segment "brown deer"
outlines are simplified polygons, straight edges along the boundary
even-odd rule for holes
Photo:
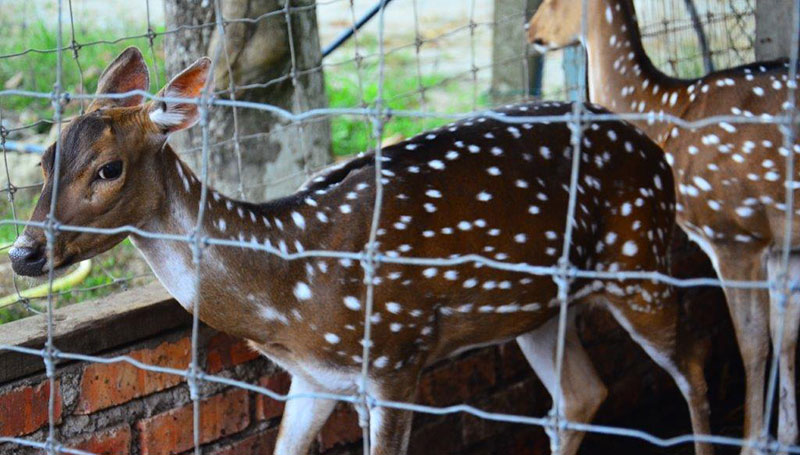
[[[478,262],[444,267],[392,264],[392,256],[450,258],[476,253],[507,263],[552,266],[558,262],[566,224],[572,154],[569,128],[564,124],[513,122],[517,116],[569,115],[571,104],[514,105],[495,112],[509,122],[481,116],[457,122],[384,149],[382,175],[385,193],[378,240],[385,259],[376,271],[368,393],[383,400],[413,402],[420,371],[431,363],[470,348],[516,339],[531,365],[551,393],[557,389],[554,368],[559,301],[553,277],[495,269]],[[291,395],[318,392],[354,393],[360,377],[365,297],[362,270],[354,260],[312,257],[289,261],[263,250],[209,245],[195,265],[189,243],[130,235],[164,286],[188,310],[213,327],[251,341],[252,346],[292,374]],[[202,184],[165,141],[170,133],[192,126],[199,118],[196,104],[150,101],[134,95],[123,99],[100,98],[62,130],[60,187],[55,214],[61,224],[102,228],[132,226],[152,233],[187,235],[196,224]],[[589,271],[668,271],[667,251],[674,221],[673,180],[662,153],[653,142],[623,121],[589,124],[583,138],[570,264]],[[293,253],[310,249],[361,252],[367,243],[375,195],[375,156],[368,154],[323,173],[293,195],[261,204],[232,200],[210,189],[200,236],[244,241]],[[689,404],[694,433],[708,434],[707,406],[700,351],[678,333],[676,296],[670,286],[658,281],[576,279],[570,283],[571,310],[592,302],[605,306],[654,360],[672,376]],[[121,241],[126,235],[94,235],[70,231],[58,232],[51,260],[45,254],[43,229],[29,225],[9,253],[16,273],[37,277],[101,253]],[[589,422],[607,393],[570,323],[560,385],[561,412],[572,422]],[[296,398],[287,402],[275,454],[305,455],[336,403],[328,399]],[[406,452],[412,418],[409,411],[380,407],[370,410],[371,454],[401,454]],[[98,94],[146,90],[150,79],[140,52],[130,47],[108,66],[100,78]],[[201,59],[170,81],[161,93],[187,99],[200,95],[210,60]],[[42,160],[46,181],[31,221],[44,221],[50,209],[55,148],[51,145]],[[560,433],[562,454],[575,454],[583,435],[579,431]],[[710,453],[710,446],[697,443],[697,453]],[[590,112],[607,112],[587,105]]]
[[[685,231],[708,255],[722,280],[780,280],[780,251],[783,244],[787,206],[784,180],[793,180],[785,171],[785,161],[789,151],[783,145],[784,137],[777,126],[749,123],[732,124],[724,122],[704,128],[681,129],[668,122],[635,121],[638,126],[661,145],[672,168],[677,190],[677,221]],[[788,96],[787,87],[796,85],[796,80],[788,80],[788,61],[776,61],[751,64],[713,73],[698,79],[687,80],[668,77],[653,65],[643,49],[632,0],[593,0],[588,3],[585,45],[588,57],[589,94],[591,101],[618,112],[662,112],[690,121],[717,115],[737,115],[767,119],[782,113]],[[766,290],[724,287],[746,373],[746,390],[744,434],[750,439],[758,438],[764,424],[765,369],[769,350],[769,337],[777,338],[780,323],[777,307],[782,289],[769,294]],[[798,433],[795,394],[795,355],[800,314],[797,295],[792,295],[784,317],[783,338],[779,355],[780,373],[779,441],[786,444],[796,443]],[[557,48],[577,43],[580,38],[582,1],[545,0],[529,23],[529,41],[541,49]],[[800,246],[800,212],[793,206],[792,247]],[[800,276],[800,256],[792,253],[787,273],[793,278]]]

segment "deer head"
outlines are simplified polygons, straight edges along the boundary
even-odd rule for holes
[[[136,94],[123,98],[97,98],[84,113],[64,126],[60,135],[60,175],[55,175],[55,145],[51,145],[44,154],[41,162],[44,178],[43,190],[31,218],[32,222],[45,222],[51,210],[51,204],[55,202],[55,219],[61,224],[99,228],[115,228],[127,225],[141,227],[161,206],[165,196],[160,155],[170,133],[192,126],[199,118],[196,104],[155,101],[144,103],[144,96]],[[9,252],[13,269],[17,274],[36,277],[43,275],[51,269],[59,271],[77,262],[108,250],[124,239],[128,234],[101,235],[61,230],[55,238],[52,258],[47,258],[45,232],[41,227],[27,226]],[[139,49],[131,47],[121,53],[103,72],[98,80],[97,95],[116,94],[149,89],[149,73]],[[171,80],[160,92],[160,97],[189,98],[198,96],[204,85],[210,64],[209,58],[202,58]],[[56,178],[59,182],[57,198],[53,201],[52,194]]]
[[[579,43],[580,37],[580,32],[582,0],[544,0],[529,23],[528,34],[528,39],[539,51],[543,52],[549,49],[555,49]]]

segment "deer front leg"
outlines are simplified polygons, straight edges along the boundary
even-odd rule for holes
[[[336,401],[317,398],[292,398],[287,401],[282,419],[274,453],[276,455],[308,455],[312,442],[334,409]],[[317,393],[325,392],[317,386],[298,375],[293,375],[289,395]]]
[[[795,385],[795,357],[798,334],[798,325],[800,321],[800,293],[793,290],[784,303],[781,289],[770,290],[770,327],[773,349],[777,349],[780,344],[779,359],[779,385],[778,394],[775,398],[778,402],[778,441],[788,446],[797,442],[798,432],[797,411]],[[788,274],[790,287],[796,287],[800,279],[800,255],[791,255],[789,261]],[[779,284],[781,270],[780,263],[780,254],[772,254],[767,263],[767,270],[770,281]],[[782,301],[785,305],[782,312],[780,306]]]
[[[726,297],[732,318],[736,336],[743,362],[746,382],[744,412],[744,437],[753,442],[758,441],[764,420],[764,404],[765,382],[764,377],[766,368],[769,346],[768,323],[767,309],[757,310],[756,307],[762,307],[768,298],[762,290],[744,289],[726,289]],[[742,454],[756,453],[755,450],[744,448]]]
[[[769,293],[762,289],[749,289],[724,287],[726,298],[743,362],[745,372],[746,384],[744,410],[744,437],[752,442],[757,442],[763,427],[764,415],[765,373],[769,348]],[[767,277],[766,270],[762,262],[763,252],[759,249],[752,250],[742,249],[729,250],[718,248],[714,251],[718,258],[716,262],[721,280],[754,281],[764,281]],[[755,449],[745,447],[742,451],[742,455],[758,453]]]

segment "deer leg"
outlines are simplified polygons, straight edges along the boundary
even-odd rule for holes
[[[780,347],[779,356],[779,392],[777,398],[779,402],[778,441],[789,446],[797,441],[798,433],[797,410],[795,388],[795,357],[798,333],[798,325],[800,321],[800,292],[792,291],[785,302],[782,290],[778,289],[770,289],[770,327],[773,349]],[[796,287],[800,278],[800,256],[791,254],[787,271],[790,287]],[[780,278],[780,254],[771,254],[767,263],[767,271],[770,281],[777,283]],[[779,306],[785,303],[782,314]],[[781,334],[780,326],[783,325]]]
[[[744,367],[746,383],[744,411],[744,424],[743,433],[745,438],[754,442],[758,439],[763,426],[764,418],[764,404],[765,382],[764,377],[769,346],[768,338],[767,309],[761,310],[762,302],[769,300],[763,290],[747,289],[726,289],[725,293]],[[754,453],[753,449],[744,447],[742,454]]]
[[[302,397],[304,398],[292,398],[287,401],[281,422],[274,455],[307,455],[314,439],[334,409],[336,401],[324,399]],[[293,375],[289,395],[318,393],[324,390],[299,375]]]
[[[597,374],[574,329],[573,319],[571,317],[566,332],[560,387],[560,407],[565,417],[571,422],[588,423],[593,419],[595,413],[607,395],[607,389]],[[516,340],[529,363],[554,399],[556,391],[556,351],[558,331],[558,318],[553,318],[542,326],[531,332],[518,336]],[[576,454],[585,432],[565,431],[557,434],[559,443],[555,445],[556,435],[549,432],[552,450],[562,455],[571,455]]]
[[[704,375],[705,350],[688,336],[679,336],[677,323],[678,307],[671,290],[664,285],[652,283],[644,283],[640,285],[652,296],[660,296],[660,305],[654,305],[643,299],[642,295],[632,296],[625,301],[615,296],[608,296],[607,307],[613,316],[654,361],[672,377],[688,404],[693,434],[698,435],[710,435],[709,414],[709,406],[707,400],[707,387]],[[709,455],[713,453],[713,449],[709,443],[695,442],[695,453],[699,455]]]
[[[413,413],[410,411],[394,408],[375,406],[369,411],[370,443],[370,455],[403,455],[407,452],[411,429]],[[418,380],[418,374],[415,372],[393,377],[390,381],[384,382],[373,392],[378,399],[386,401],[414,403]]]
[[[744,437],[754,443],[759,438],[764,422],[765,371],[769,348],[768,317],[768,307],[769,297],[768,292],[762,289],[747,289],[724,287],[727,302],[744,367],[746,383],[744,411]],[[747,252],[740,249],[735,251],[716,250],[719,259],[717,263],[718,273],[723,280],[761,281],[767,278],[762,261],[762,251]],[[745,447],[742,451],[742,455],[756,453],[755,448]]]

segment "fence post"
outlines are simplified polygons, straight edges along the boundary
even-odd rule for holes
[[[527,38],[524,26],[539,6],[542,0],[494,0],[494,18],[495,26],[493,32],[491,98],[495,104],[510,101],[515,101],[528,95],[536,97],[541,96],[541,78],[543,67],[543,57],[527,52]]]
[[[781,58],[788,58],[790,52],[792,23],[792,0],[756,0],[756,30],[755,53],[756,59],[760,61]]]

